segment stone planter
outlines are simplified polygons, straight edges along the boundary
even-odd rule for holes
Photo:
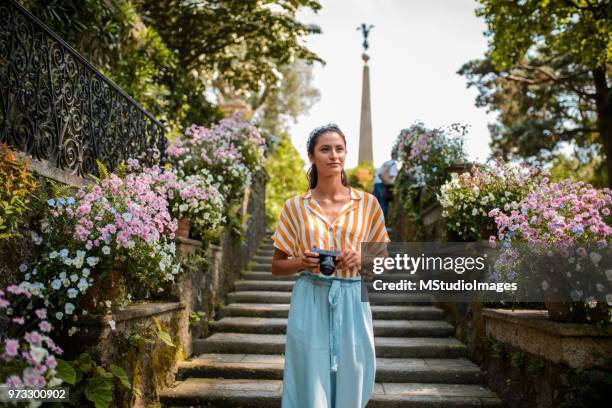
[[[189,238],[190,228],[190,219],[186,217],[185,217],[178,219],[178,227],[176,233],[175,232],[176,237],[187,238]]]
[[[556,302],[545,299],[544,303],[548,312],[549,319],[554,321],[578,323],[608,322],[610,317],[609,306],[602,302],[598,302],[597,307],[591,308],[582,302]]]

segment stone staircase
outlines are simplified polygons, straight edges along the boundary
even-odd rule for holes
[[[271,275],[272,240],[266,237],[262,242],[249,270],[243,273],[243,279],[235,283],[235,292],[228,294],[228,304],[218,312],[219,320],[212,322],[212,335],[205,339],[194,339],[194,358],[179,365],[176,383],[160,392],[160,400],[164,407],[193,406],[226,407],[280,407],[283,372],[285,335],[291,290],[297,276],[281,278]],[[498,397],[482,385],[482,373],[478,367],[466,358],[466,347],[454,337],[454,327],[446,322],[442,310],[405,295],[387,296],[370,296],[374,321],[375,344],[377,359],[376,385],[368,407],[501,407],[502,403]]]

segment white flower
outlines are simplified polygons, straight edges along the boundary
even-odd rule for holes
[[[75,281],[79,280],[79,276],[76,274],[71,274],[70,279],[73,282],[77,282]]]
[[[74,288],[69,288],[67,292],[68,297],[73,299],[74,297],[75,299],[78,294],[78,290]]]
[[[83,268],[82,271],[82,273],[84,277],[88,277],[90,274],[90,269],[88,268]]]
[[[74,326],[72,326],[68,331],[68,335],[71,336],[73,336],[78,330],[78,328]]]
[[[109,255],[110,253],[110,247],[106,245],[102,247],[102,253],[105,255]]]
[[[55,315],[55,317],[59,320],[61,320],[63,317],[63,313],[61,312],[57,312]]]
[[[600,261],[602,258],[603,257],[599,254],[595,252],[591,252],[589,255],[591,260],[595,266],[596,265],[600,262]]]
[[[85,292],[89,286],[89,285],[85,279],[83,278],[82,277],[77,285],[78,289],[82,292]]]
[[[585,299],[585,301],[586,305],[591,308],[595,308],[597,305],[597,300],[592,296],[590,296]]]
[[[39,364],[48,356],[48,351],[44,348],[31,345],[29,354],[34,361]]]
[[[107,308],[110,308],[112,306],[112,302],[109,300],[107,300],[104,302]]]
[[[54,279],[51,283],[51,287],[55,290],[57,290],[61,288],[62,284],[61,280],[57,279]]]
[[[109,325],[112,331],[116,330],[116,322],[114,320],[110,320],[109,323]]]
[[[59,279],[64,280],[67,276],[66,272],[62,271],[61,273],[60,271],[59,278]]]
[[[59,255],[58,252],[54,251],[50,253],[49,252],[49,257],[50,259],[54,259]]]
[[[74,311],[75,307],[72,303],[68,302],[65,305],[65,313],[68,314],[72,314]]]
[[[24,272],[27,271],[28,267],[27,265],[22,263],[23,264],[20,264],[19,268],[20,272]]]
[[[63,258],[67,257],[69,253],[69,250],[67,248],[63,248],[65,249],[60,250],[59,255]]]
[[[85,257],[86,253],[85,251],[81,250],[77,250],[76,253],[76,257],[82,259]]]
[[[92,267],[96,265],[99,262],[99,258],[95,257],[87,257],[86,261],[88,265]]]

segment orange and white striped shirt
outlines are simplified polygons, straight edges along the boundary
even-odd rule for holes
[[[335,221],[331,224],[312,195],[312,191],[291,198],[286,201],[283,208],[275,231],[272,237],[275,247],[292,257],[299,257],[306,251],[315,247],[327,250],[343,250],[349,248],[361,253],[361,242],[390,242],[386,229],[383,213],[377,199],[371,194],[360,191],[350,187],[350,201],[344,205]],[[358,276],[358,267],[347,270],[337,269],[333,276],[344,278],[352,278]],[[318,268],[314,273],[320,274]]]

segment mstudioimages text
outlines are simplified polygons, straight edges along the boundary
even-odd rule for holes
[[[430,292],[461,291],[459,292],[470,291],[494,291],[499,293],[511,291],[516,291],[518,287],[517,283],[503,282],[479,282],[475,280],[471,281],[460,280],[449,282],[433,279],[428,280],[422,279],[417,281],[403,280],[391,282],[386,282],[381,279],[377,279],[372,282],[374,291],[409,291]]]

